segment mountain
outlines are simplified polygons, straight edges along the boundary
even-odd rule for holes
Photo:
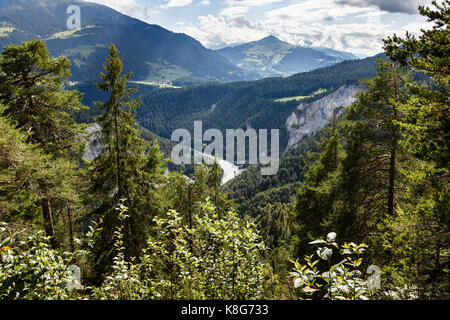
[[[304,72],[331,65],[347,60],[353,60],[358,59],[354,54],[323,48],[314,48],[294,46],[273,36],[269,36],[261,40],[232,47],[224,48],[216,51],[221,55],[248,73],[249,77],[256,78],[278,76],[288,76],[300,72]]]
[[[280,144],[283,151],[296,144],[297,140],[306,134],[296,131],[297,121],[287,121],[295,113],[299,123],[306,117],[305,121],[320,121],[318,125],[308,124],[312,128],[308,134],[313,134],[327,123],[333,113],[332,109],[339,108],[351,101],[351,94],[355,93],[354,86],[359,84],[360,79],[372,77],[376,75],[375,63],[377,56],[360,60],[345,61],[335,65],[283,78],[268,78],[255,81],[238,82],[222,84],[213,84],[177,89],[168,88],[149,91],[142,96],[143,105],[138,110],[137,119],[143,127],[163,137],[170,139],[173,131],[179,128],[192,129],[194,121],[199,120],[203,121],[203,130],[212,128],[221,130],[242,128],[267,129],[280,129]],[[328,95],[329,99],[320,100]],[[321,100],[315,104],[311,103]]]
[[[133,81],[180,83],[186,82],[190,84],[207,81],[229,81],[242,79],[242,71],[216,52],[205,48],[196,40],[184,34],[174,33],[156,25],[151,25],[120,13],[106,6],[77,0],[0,0],[0,48],[12,44],[16,44],[34,39],[44,40],[53,56],[65,55],[72,63],[72,80],[77,81],[96,79],[107,54],[109,44],[115,43],[124,57],[124,71],[133,71]],[[81,29],[69,30],[66,23],[69,17],[67,10],[70,5],[79,6],[81,11]]]

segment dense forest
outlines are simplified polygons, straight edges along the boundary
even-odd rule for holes
[[[285,124],[286,119],[298,105],[297,101],[278,102],[277,99],[295,96],[303,96],[302,102],[307,103],[317,100],[333,92],[342,86],[347,85],[357,84],[359,79],[372,77],[376,75],[375,64],[377,57],[373,57],[360,60],[346,61],[339,64],[305,73],[298,74],[285,78],[268,78],[251,82],[242,82],[207,84],[192,87],[156,89],[147,85],[131,85],[139,88],[139,94],[142,98],[142,105],[135,118],[141,126],[163,138],[170,139],[173,131],[179,128],[186,128],[192,131],[194,121],[201,120],[205,130],[212,128],[223,130],[230,128],[246,128],[250,126],[255,129],[274,128],[280,128],[280,142],[283,146],[287,145],[287,132]],[[106,97],[98,92],[91,82],[81,82],[72,88],[84,93],[83,104],[93,107],[76,114],[76,120],[88,123],[92,121],[99,111],[93,103],[96,100],[104,100]],[[309,96],[319,90],[320,94]],[[382,53],[379,57],[385,57]]]
[[[225,84],[212,84],[180,89],[139,88],[130,82],[131,73],[124,73],[124,61],[115,45],[111,44],[101,73],[95,83],[69,83],[71,62],[65,57],[52,58],[44,42],[35,40],[5,47],[0,54],[0,255],[0,300],[63,300],[67,299],[114,300],[188,300],[317,299],[342,300],[450,299],[449,133],[450,129],[449,91],[450,46],[449,39],[450,1],[419,9],[435,26],[416,37],[408,34],[404,39],[395,35],[384,40],[385,55],[360,61],[351,61],[291,77]],[[222,171],[217,163],[189,168],[189,175],[169,163],[170,132],[200,118],[211,128],[245,127],[251,117],[267,127],[279,127],[296,106],[295,102],[279,104],[274,99],[300,95],[308,96],[318,88],[332,90],[360,79],[368,90],[358,93],[356,101],[334,117],[324,130],[303,140],[283,156],[277,176],[262,177],[257,167],[251,167],[230,183],[221,186]],[[84,156],[89,141],[99,148],[98,156],[88,161]],[[100,134],[87,132],[92,120],[100,126]],[[215,103],[217,112],[208,112]],[[95,108],[86,107],[95,101]]]

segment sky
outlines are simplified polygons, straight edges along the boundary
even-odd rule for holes
[[[426,28],[430,25],[418,12],[418,5],[430,4],[431,0],[88,0],[105,5],[118,11],[151,24],[157,24],[173,32],[184,33],[195,38],[208,48],[213,49],[255,41],[271,35],[294,45],[324,47],[353,53],[362,58],[374,55],[382,51],[382,39],[394,34],[403,35],[408,31],[414,34],[419,33],[421,28]]]

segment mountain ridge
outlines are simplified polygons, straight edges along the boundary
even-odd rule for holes
[[[350,53],[337,51],[333,49],[295,46],[283,41],[272,35],[259,40],[233,46],[223,48],[215,51],[248,73],[249,77],[257,78],[279,76],[289,76],[296,73],[309,71],[341,62],[347,60],[355,60],[359,58]]]
[[[217,81],[231,81],[245,79],[242,71],[212,50],[205,48],[199,41],[182,33],[175,33],[156,25],[147,23],[120,13],[106,6],[78,0],[60,0],[56,1],[44,0],[35,1],[11,0],[1,0],[0,5],[0,48],[9,45],[37,39],[45,41],[52,55],[57,56],[63,55],[73,62],[72,73],[74,82],[95,79],[100,72],[109,44],[115,43],[124,57],[124,70],[134,72],[133,80],[153,82],[161,81],[169,83],[186,79],[192,82]],[[69,16],[66,12],[69,5],[78,5],[81,10],[81,30],[68,30],[66,22]]]

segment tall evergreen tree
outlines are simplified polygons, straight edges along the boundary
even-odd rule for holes
[[[335,209],[327,224],[331,227],[335,225],[340,228],[336,230],[343,239],[362,242],[367,241],[367,237],[374,232],[377,224],[385,215],[393,216],[397,198],[396,193],[398,189],[398,166],[399,149],[398,142],[399,136],[397,122],[400,118],[397,108],[397,104],[406,98],[404,87],[400,84],[404,76],[401,68],[389,62],[379,59],[377,67],[379,75],[364,82],[369,91],[359,94],[356,102],[346,109],[346,114],[343,126],[346,152],[347,154],[342,163],[342,179],[340,183],[341,203]]]
[[[402,132],[402,143],[417,159],[410,164],[411,169],[406,172],[407,198],[399,217],[391,222],[390,231],[387,236],[400,270],[397,274],[408,285],[418,286],[420,297],[448,297],[448,270],[450,263],[448,256],[450,241],[450,214],[449,169],[450,111],[449,107],[450,37],[449,29],[450,15],[450,0],[433,1],[433,7],[420,7],[420,13],[435,25],[429,30],[422,30],[422,34],[418,37],[407,34],[406,38],[401,38],[395,35],[385,40],[385,52],[391,59],[411,68],[416,72],[425,73],[428,77],[428,83],[419,83],[405,82],[410,94],[408,100],[398,105],[399,110],[406,116],[398,122]]]
[[[402,110],[405,114],[405,121],[401,123],[406,132],[405,139],[408,144],[408,148],[418,157],[424,160],[434,161],[438,167],[447,168],[450,158],[449,148],[450,134],[450,115],[449,100],[450,78],[450,32],[448,28],[450,21],[450,0],[433,1],[433,7],[420,7],[420,13],[435,25],[429,30],[422,30],[422,34],[417,38],[408,33],[404,39],[395,35],[385,40],[385,52],[391,59],[420,72],[427,74],[431,80],[430,85],[407,82],[411,95],[407,103],[403,104]]]
[[[379,59],[378,66],[379,75],[364,82],[368,90],[358,94],[358,100],[346,109],[344,120],[340,123],[341,137],[334,123],[331,137],[323,143],[322,152],[317,160],[311,167],[306,176],[305,183],[299,191],[296,205],[298,229],[297,242],[298,254],[307,249],[307,243],[323,234],[334,231],[338,233],[345,241],[364,242],[377,230],[377,225],[386,215],[393,216],[396,203],[398,186],[398,158],[399,154],[397,122],[400,118],[396,108],[398,102],[406,98],[400,82],[402,70],[390,63]]]
[[[28,135],[13,126],[7,118],[1,116],[4,106],[0,105],[0,137],[0,221],[16,220],[13,218],[21,218],[26,220],[36,209],[36,198],[39,194],[39,187],[37,183],[43,173],[44,165],[45,161],[41,151],[35,146],[27,143]]]
[[[37,145],[47,154],[51,156],[48,160],[48,167],[65,166],[66,171],[64,176],[70,180],[69,176],[76,180],[75,166],[69,162],[79,159],[84,146],[80,138],[81,128],[72,118],[73,114],[83,109],[81,102],[81,95],[76,91],[63,90],[70,75],[70,63],[65,57],[51,58],[46,46],[42,41],[35,40],[21,45],[12,45],[4,48],[0,58],[0,102],[5,105],[4,115],[13,122],[22,130],[30,133],[26,141]],[[73,191],[72,199],[68,198],[68,194],[50,195],[52,186],[59,184],[54,180],[47,180],[43,178],[39,180],[40,193],[49,196],[40,197],[46,234],[51,237],[52,245],[56,248],[56,243],[52,208],[57,202],[64,203],[74,202]]]
[[[103,218],[103,231],[100,235],[95,250],[97,265],[97,271],[101,273],[111,264],[114,249],[113,245],[114,231],[119,222],[116,207],[121,200],[129,209],[129,218],[124,229],[125,255],[128,259],[138,255],[144,246],[148,235],[154,212],[157,208],[156,192],[157,186],[161,182],[165,169],[158,145],[154,145],[146,155],[149,146],[142,138],[135,119],[135,112],[140,103],[140,98],[132,99],[138,90],[127,88],[127,82],[132,74],[122,75],[123,65],[119,52],[115,45],[110,45],[109,57],[104,65],[105,73],[99,74],[103,82],[95,84],[102,91],[111,93],[109,99],[104,103],[98,103],[99,109],[104,113],[95,119],[101,127],[101,133],[97,142],[102,148],[101,154],[92,162],[92,191],[93,201],[97,205],[92,215]]]
[[[335,113],[332,121],[332,125],[324,130],[324,135],[318,144],[319,154],[310,154],[312,162],[306,174],[304,183],[297,193],[296,200],[296,226],[297,230],[296,241],[296,254],[303,256],[308,247],[308,243],[318,238],[324,231],[323,221],[333,209],[333,203],[338,198],[339,192],[336,186],[340,175],[339,167],[344,155],[341,144],[341,138],[337,124],[337,114]]]

